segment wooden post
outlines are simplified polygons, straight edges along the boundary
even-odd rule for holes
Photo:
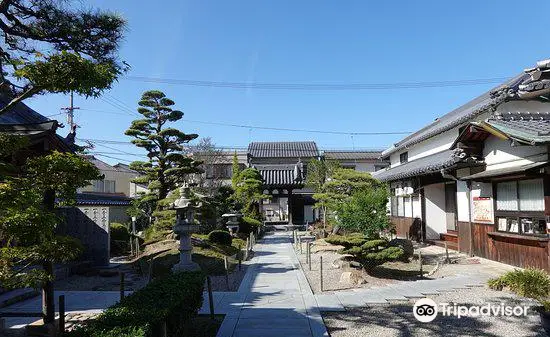
[[[419,266],[420,277],[423,277],[423,270],[422,257],[420,249],[418,252]]]
[[[120,300],[123,300],[125,296],[125,283],[124,285],[125,279],[124,281],[125,276],[124,272],[120,272]]]
[[[214,320],[214,306],[212,290],[211,280],[210,276],[207,276],[207,287],[209,299],[210,318],[213,320]]]
[[[447,242],[445,242],[445,246],[446,260],[445,259],[446,263],[450,263],[449,253],[448,250],[448,246]]]
[[[409,232],[406,232],[406,239],[409,240],[410,239],[409,234]]]
[[[224,256],[224,260],[225,274],[225,278],[226,288],[229,292],[230,288],[229,283],[229,279],[228,274],[229,276],[229,269],[228,271],[229,265],[227,256]]]
[[[238,270],[241,271],[242,259],[241,252],[239,252],[238,257]]]
[[[310,257],[310,250],[309,252],[310,247],[309,242],[306,242],[306,263],[309,263]]]
[[[311,253],[311,249],[312,243],[310,243],[312,242],[308,243],[308,255],[309,255],[308,259],[309,271],[313,270],[312,269]]]
[[[303,254],[303,250],[301,238],[300,236],[298,240],[299,242],[299,244],[300,248],[299,246],[300,252],[300,254]]]
[[[60,295],[59,298],[59,332],[60,334],[64,334],[65,332],[65,297],[64,295]]]
[[[134,250],[133,239],[134,238],[130,237],[129,241],[131,253],[131,256],[134,256]]]
[[[323,260],[321,255],[320,258],[320,291],[323,292]]]
[[[136,236],[135,241],[135,247],[136,257],[139,257],[140,253],[139,242],[139,240]]]

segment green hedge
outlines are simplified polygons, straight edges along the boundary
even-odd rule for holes
[[[196,316],[202,305],[202,297],[205,278],[203,272],[180,272],[161,279],[155,280],[145,287],[135,292],[117,304],[107,309],[95,320],[86,325],[63,335],[73,337],[113,337],[117,336],[132,337],[150,337],[157,336],[161,323],[166,322],[169,335],[178,335],[192,318]]]
[[[111,241],[123,241],[128,242],[130,238],[130,233],[128,229],[124,224],[118,223],[111,223],[110,226],[110,237]]]
[[[215,231],[211,231],[208,235],[208,241],[218,244],[229,246],[232,244],[232,238],[231,234],[227,231],[221,230],[213,230]]]
[[[258,220],[251,218],[247,217],[243,217],[239,226],[239,233],[246,234],[250,234],[251,232],[255,234],[257,233],[258,229],[262,226],[262,222]]]

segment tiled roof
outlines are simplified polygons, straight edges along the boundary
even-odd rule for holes
[[[0,124],[37,124],[47,122],[49,121],[49,119],[30,108],[23,103],[18,103],[11,109],[7,112],[0,115]],[[6,106],[10,101],[9,97],[4,94],[0,93],[0,107]]]
[[[80,206],[89,205],[119,205],[123,206],[131,204],[132,199],[124,195],[118,194],[110,194],[88,193],[77,193],[76,198],[76,205],[82,205]]]
[[[91,155],[84,155],[85,158],[93,164],[95,165],[98,170],[103,171],[116,171],[118,170],[114,167],[96,158],[95,156]]]
[[[543,143],[550,142],[550,112],[540,112],[532,113],[528,112],[514,113],[509,112],[496,114],[487,120],[488,124],[513,138],[530,143]]]
[[[343,160],[377,160],[380,158],[382,151],[347,151],[331,150],[329,151],[324,151],[324,155],[326,159]]]
[[[303,186],[303,183],[300,171],[296,169],[296,165],[258,165],[254,167],[259,171],[262,176],[264,183],[264,185],[272,187],[279,187],[283,186],[298,187]]]
[[[249,155],[256,158],[307,158],[319,156],[319,151],[315,142],[311,141],[297,141],[295,142],[253,142],[249,144],[248,151]]]
[[[118,163],[112,166],[118,171],[122,172],[133,173],[137,174],[138,172],[134,170],[130,169],[129,165],[121,163]]]
[[[486,111],[490,108],[505,101],[503,96],[495,96],[491,93],[498,89],[508,87],[517,89],[518,85],[530,75],[522,73],[501,85],[488,91],[487,92],[439,118],[423,128],[408,136],[396,143],[391,147],[383,152],[383,156],[386,157],[395,152],[430,138],[440,133],[444,132],[469,121],[478,115]]]
[[[437,172],[442,169],[450,168],[461,160],[453,154],[456,152],[453,150],[447,150],[438,153],[417,159],[397,166],[393,168],[389,168],[385,170],[380,170],[372,173],[373,177],[381,181],[389,181],[408,178],[414,176],[427,174]]]

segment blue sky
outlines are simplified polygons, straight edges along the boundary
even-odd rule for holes
[[[417,82],[511,77],[541,59],[550,58],[550,46],[545,37],[550,2],[538,2],[535,8],[517,1],[297,1],[278,0],[196,1],[166,0],[154,4],[128,0],[96,0],[83,3],[117,12],[128,20],[127,34],[121,48],[121,58],[133,66],[127,75],[175,79],[239,82],[331,84]],[[122,134],[134,117],[127,109],[134,110],[142,91],[158,88],[174,99],[189,120],[265,126],[355,132],[413,131],[491,88],[493,84],[452,87],[390,90],[314,91],[267,90],[200,87],[140,82],[122,78],[102,99],[75,98],[75,105],[82,108],[76,115],[78,137],[122,141],[130,140]],[[322,149],[383,148],[403,137],[398,135],[372,136],[356,136],[253,130],[180,121],[176,126],[185,131],[209,137],[219,146],[246,146],[250,141],[315,140]],[[45,115],[57,114],[68,102],[68,96],[49,95],[31,99],[26,103]],[[127,161],[139,158],[117,152],[141,153],[132,145],[110,144],[115,150],[98,146],[96,150]],[[124,107],[115,107],[104,100],[122,102]],[[117,163],[117,159],[102,157],[106,162]],[[65,122],[63,115],[53,117]]]

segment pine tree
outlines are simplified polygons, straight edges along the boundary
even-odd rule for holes
[[[1,90],[12,100],[0,109],[0,115],[6,112],[18,103],[32,96],[47,93],[66,93],[73,92],[86,96],[97,97],[104,89],[109,89],[118,76],[127,69],[127,64],[118,60],[118,48],[125,29],[125,20],[116,14],[89,8],[78,1],[38,0],[1,0],[0,5],[0,32],[2,36],[0,71]]]
[[[134,182],[148,184],[149,192],[142,197],[142,201],[152,201],[157,202],[166,198],[170,192],[177,188],[178,184],[185,182],[188,175],[202,172],[199,168],[200,163],[184,152],[189,142],[197,138],[198,134],[187,134],[175,128],[168,127],[168,123],[173,123],[182,119],[183,112],[171,109],[175,104],[173,100],[168,98],[161,91],[146,91],[139,102],[138,112],[143,115],[142,119],[134,120],[125,134],[134,138],[131,143],[146,150],[149,162],[137,161],[131,163],[130,167],[144,175]],[[162,210],[157,207],[158,212]]]

